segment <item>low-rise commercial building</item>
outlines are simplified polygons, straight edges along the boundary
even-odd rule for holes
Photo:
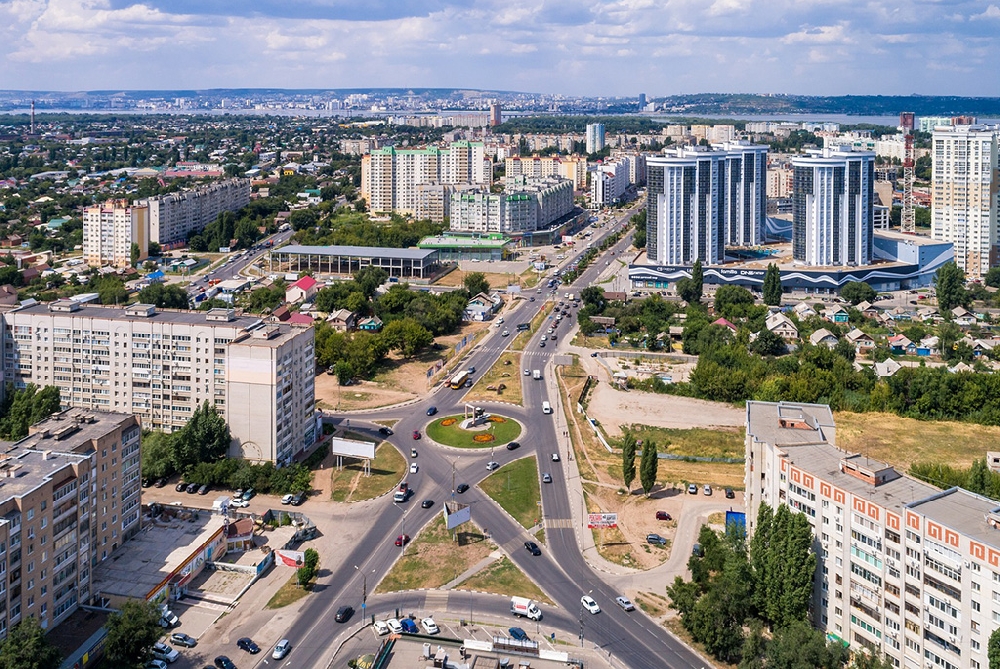
[[[362,268],[370,266],[383,268],[393,277],[413,279],[427,279],[440,269],[437,251],[432,249],[412,248],[393,248],[350,246],[315,246],[289,245],[270,252],[268,263],[269,271],[288,271],[295,272],[310,271],[329,274],[352,275]]]

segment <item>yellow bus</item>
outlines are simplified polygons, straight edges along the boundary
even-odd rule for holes
[[[458,389],[463,387],[466,381],[469,377],[468,371],[464,370],[457,374],[451,379],[450,384],[451,389]]]

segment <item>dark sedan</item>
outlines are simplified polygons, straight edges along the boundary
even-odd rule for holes
[[[540,549],[536,543],[532,541],[526,541],[524,544],[525,549],[529,552],[534,556],[540,556],[541,554]]]
[[[457,485],[456,492],[460,494],[465,492],[469,489],[469,485],[464,483]]]
[[[352,616],[355,610],[349,605],[345,605],[338,608],[335,617],[335,621],[338,623],[344,623],[348,621]]]
[[[238,640],[237,643],[237,647],[253,655],[260,652],[260,648],[253,640],[248,637],[243,637]]]

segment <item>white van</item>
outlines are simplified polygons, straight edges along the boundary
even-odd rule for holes
[[[542,407],[543,414],[550,414],[552,413],[552,409],[550,403],[547,401],[543,401],[542,406]]]

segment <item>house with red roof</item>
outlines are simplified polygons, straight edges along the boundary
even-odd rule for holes
[[[720,317],[720,318],[712,322],[711,325],[721,326],[730,330],[735,334],[737,331],[737,326],[732,323],[724,318]]]
[[[306,276],[299,279],[287,287],[285,299],[287,303],[291,304],[302,301],[306,301],[314,297],[318,290],[318,282],[310,276]]]

